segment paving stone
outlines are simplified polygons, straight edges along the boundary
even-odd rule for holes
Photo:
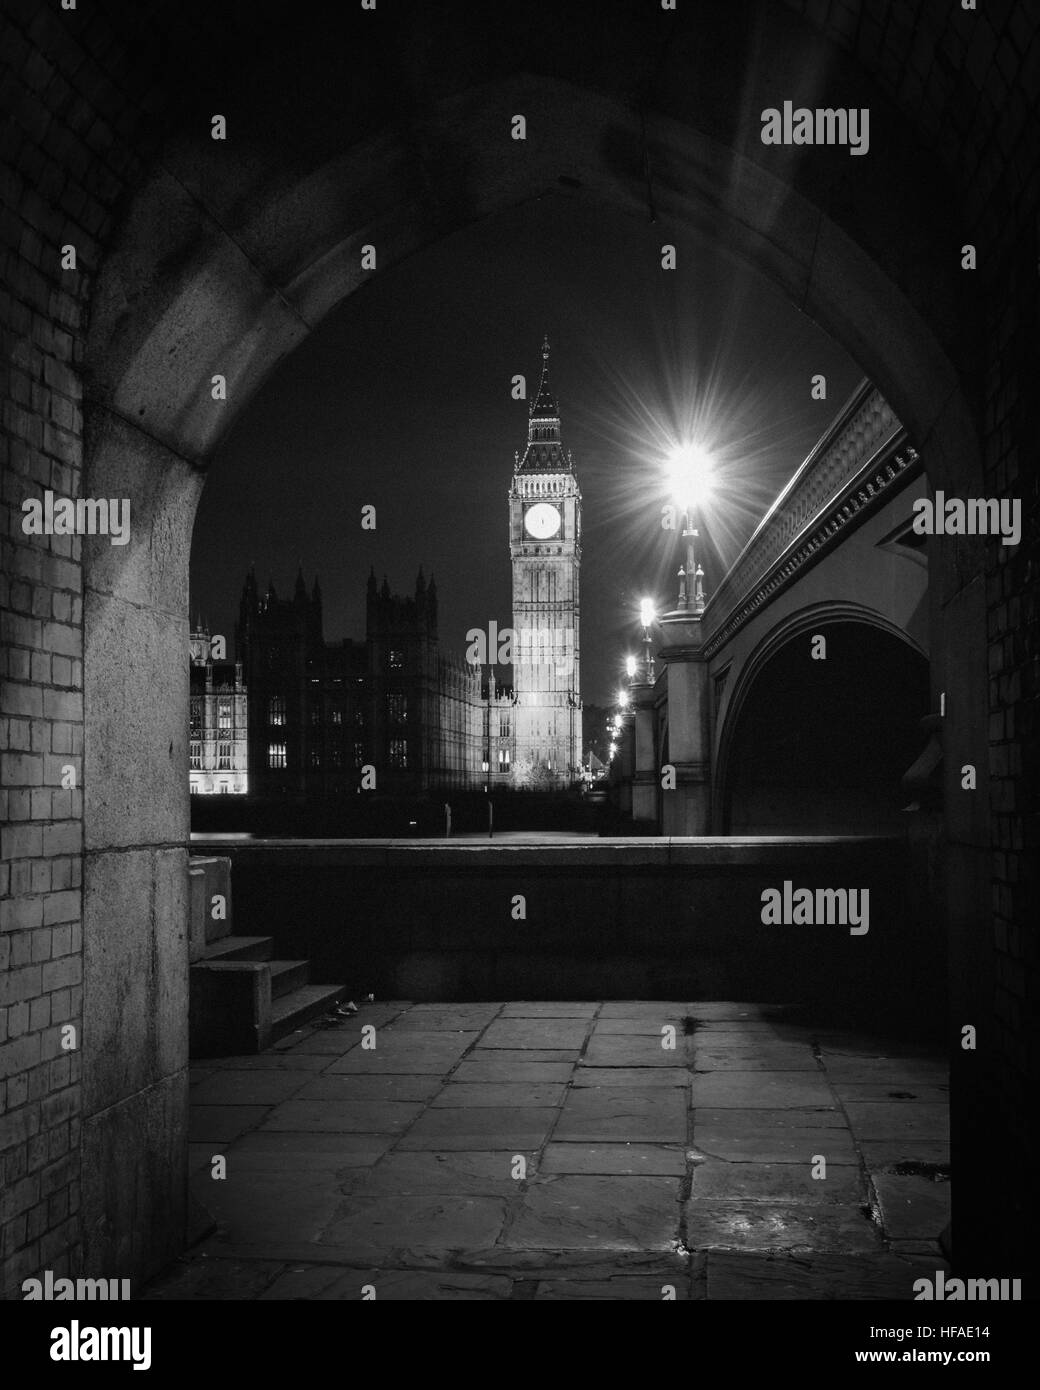
[[[589,1019],[595,1016],[599,1005],[594,1002],[518,1002],[505,1005],[500,1013],[503,1018],[566,1018]]]
[[[266,1131],[289,1130],[315,1133],[330,1132],[362,1132],[395,1134],[403,1131],[423,1110],[422,1104],[392,1101],[324,1100],[296,1100],[283,1103],[271,1111],[262,1127]]]
[[[182,1258],[134,1296],[147,1301],[243,1301],[258,1298],[265,1288],[269,1287],[285,1266],[281,1260],[242,1260],[196,1256]]]
[[[923,1063],[916,1064],[909,1062],[905,1064],[889,1059],[879,1059],[861,1058],[823,1053],[822,1060],[827,1075],[835,1085],[844,1082],[853,1082],[890,1085],[895,1089],[913,1089],[915,1085],[948,1085],[948,1071],[942,1067]]]
[[[904,1105],[919,1102],[948,1106],[949,1085],[931,1085],[915,1082],[902,1086],[898,1083],[862,1083],[848,1082],[831,1078],[831,1083],[842,1104],[882,1103],[898,1102]]]
[[[594,1067],[581,1064],[573,1072],[573,1086],[578,1087],[620,1086],[637,1089],[667,1087],[681,1088],[685,1091],[690,1078],[686,1068],[640,1067]]]
[[[593,1037],[608,1035],[638,1035],[652,1036],[660,1040],[662,1027],[667,1026],[674,1027],[680,1036],[683,1032],[682,1017],[662,1015],[657,1017],[651,1016],[636,1018],[621,1018],[611,1017],[595,1020]]]
[[[352,1072],[362,1074],[396,1073],[401,1074],[446,1074],[454,1067],[476,1034],[452,1034],[421,1032],[393,1033],[385,1029],[377,1034],[375,1048],[368,1050],[358,1046],[328,1067],[328,1073]]]
[[[680,1032],[676,1039],[676,1048],[670,1051],[661,1046],[662,1038],[636,1035],[593,1035],[584,1055],[584,1061],[588,1066],[605,1067],[615,1066],[628,1067],[674,1067],[685,1069],[687,1065],[686,1040]]]
[[[573,1088],[568,1094],[553,1138],[558,1141],[599,1142],[614,1141],[684,1143],[687,1136],[687,1108],[683,1092],[669,1088],[657,1088],[646,1093],[631,1087]]]
[[[750,1002],[728,1001],[704,1001],[687,1004],[683,1014],[699,1021],[732,1021],[743,1022],[768,1021],[770,1015],[777,1013],[777,1006],[764,1005]]]
[[[928,1240],[937,1241],[950,1220],[951,1194],[949,1182],[935,1182],[925,1177],[903,1176],[892,1174],[878,1174],[873,1177],[881,1208],[883,1226],[888,1237],[899,1240]]]
[[[392,1134],[270,1131],[261,1130],[245,1135],[232,1146],[228,1153],[228,1165],[301,1171],[319,1168],[338,1170],[372,1165],[389,1149],[394,1139]]]
[[[732,1018],[712,1020],[698,1024],[693,1036],[700,1039],[718,1036],[729,1038],[747,1037],[747,1039],[784,1041],[812,1046],[812,1035],[810,1031],[795,1025],[758,1018],[745,1020]]]
[[[949,1143],[944,1139],[896,1138],[878,1141],[856,1138],[867,1168],[874,1176],[904,1163],[921,1163],[931,1165],[949,1165],[950,1159]]]
[[[669,1301],[689,1301],[688,1280],[667,1282],[657,1279],[638,1276],[618,1276],[608,1280],[555,1279],[538,1281],[534,1301],[664,1301],[666,1286],[669,1291]]]
[[[412,1102],[425,1101],[433,1097],[445,1082],[440,1075],[414,1075],[389,1073],[370,1075],[344,1072],[312,1077],[295,1096],[298,1100],[378,1101],[382,1100]]]
[[[482,1035],[480,1041],[480,1049],[522,1049],[530,1047],[536,1049],[580,1049],[584,1041],[588,1025],[584,1019],[546,1017],[537,1019],[517,1018],[504,1018],[496,1020]]]
[[[561,1084],[530,1082],[502,1082],[468,1083],[451,1080],[440,1092],[432,1104],[439,1108],[453,1107],[560,1106],[563,1102],[566,1087]]]
[[[876,1252],[869,1255],[844,1255],[821,1252],[804,1252],[794,1255],[779,1253],[771,1255],[746,1251],[710,1251],[707,1262],[707,1297],[711,1300],[795,1300],[818,1301],[845,1300],[913,1300],[913,1280],[922,1276],[922,1267],[911,1260]]]
[[[249,1071],[254,1070],[287,1070],[306,1071],[312,1073],[319,1072],[329,1065],[329,1058],[325,1055],[271,1050],[255,1055],[215,1059],[213,1065],[215,1070]]]
[[[351,1196],[341,1202],[336,1216],[322,1237],[322,1245],[348,1249],[352,1259],[368,1258],[368,1252],[388,1251],[398,1247],[434,1247],[441,1251],[460,1249],[486,1249],[494,1244],[504,1226],[507,1204],[504,1199],[484,1196],[408,1195],[398,1193],[390,1196]]]
[[[678,1283],[689,1280],[689,1272],[693,1262],[688,1254],[679,1254],[671,1241],[662,1250],[571,1248],[567,1249],[510,1247],[500,1244],[488,1250],[461,1252],[453,1257],[453,1267],[492,1273],[508,1273],[528,1284],[541,1278],[605,1280],[620,1277],[646,1276],[664,1282]],[[398,1252],[399,1260],[409,1259],[419,1268],[424,1261],[430,1267],[430,1255],[417,1252]]]
[[[481,1107],[470,1110],[453,1108],[439,1109],[430,1107],[399,1142],[398,1149],[453,1150],[487,1150],[508,1149],[516,1153],[540,1149],[559,1112],[552,1108]]]
[[[705,1108],[693,1112],[693,1144],[708,1156],[735,1162],[808,1163],[814,1154],[822,1154],[830,1164],[855,1164],[857,1157],[850,1134],[843,1118],[838,1111],[772,1110],[758,1109],[738,1110]]]
[[[404,1015],[392,1025],[395,1032],[422,1031],[479,1031],[486,1027],[496,1016],[501,1006],[495,1005],[461,1006],[442,1009],[432,1008],[421,1010],[417,1007]]]
[[[555,1141],[546,1146],[539,1169],[542,1174],[637,1175],[671,1176],[684,1177],[686,1170],[685,1148],[678,1146],[627,1143],[623,1144],[585,1144]]]
[[[504,1276],[447,1272],[437,1273],[412,1270],[355,1270],[345,1273],[336,1266],[318,1265],[289,1268],[261,1296],[262,1300],[362,1301],[368,1287],[374,1288],[376,1301],[497,1301],[510,1299],[514,1280]]]
[[[452,1195],[513,1197],[518,1191],[517,1181],[512,1176],[514,1151],[507,1149],[499,1151],[457,1151],[439,1152],[415,1151],[390,1153],[374,1167],[344,1174],[341,1189],[344,1193],[367,1195],[402,1193],[413,1195]],[[536,1170],[537,1149],[525,1154],[528,1179]]]
[[[695,1045],[693,1049],[693,1067],[698,1072],[733,1071],[787,1071],[808,1072],[821,1075],[818,1064],[809,1048],[781,1044],[742,1045],[729,1047],[722,1045]]]
[[[586,1176],[563,1176],[539,1180],[524,1194],[522,1207],[502,1244],[528,1249],[665,1250],[677,1239],[679,1180],[664,1177]]]
[[[261,1105],[191,1105],[189,1121],[189,1142],[215,1142],[228,1143],[258,1125],[268,1113],[268,1107]]]
[[[815,1203],[728,1201],[694,1198],[686,1203],[686,1244],[689,1249],[723,1247],[763,1250],[800,1249],[850,1253],[866,1253],[880,1249],[880,1233],[859,1207]]]
[[[312,1073],[305,1071],[272,1070],[238,1071],[226,1070],[212,1075],[192,1092],[192,1105],[239,1105],[243,1104],[266,1105],[283,1101],[306,1084]]]
[[[792,1071],[726,1072],[696,1075],[691,1084],[691,1103],[694,1108],[788,1108],[822,1110],[835,1109],[835,1104],[831,1091],[821,1076]]]
[[[689,1007],[684,1001],[609,1001],[601,1006],[598,1017],[602,1019],[609,1018],[630,1018],[634,1019],[657,1018],[669,1019],[673,1017],[681,1019],[688,1015]]]
[[[216,1181],[202,1177],[195,1180],[193,1191],[218,1224],[218,1239],[239,1246],[278,1246],[293,1243],[317,1242],[342,1201],[333,1170],[316,1168],[297,1172],[284,1165],[279,1169],[249,1168],[230,1162],[225,1180]]]
[[[356,1048],[361,1039],[360,1031],[352,1030],[348,1031],[344,1024],[333,1027],[310,1030],[304,1029],[289,1035],[275,1046],[285,1055],[297,1056],[304,1055],[315,1055],[328,1057],[341,1056]]]
[[[825,1179],[812,1179],[812,1163],[729,1163],[710,1160],[694,1167],[691,1195],[695,1198],[744,1203],[751,1202],[859,1205],[866,1200],[865,1184],[858,1166],[827,1163]]]
[[[866,1142],[877,1143],[904,1138],[914,1141],[939,1139],[946,1141],[949,1135],[949,1111],[945,1104],[891,1102],[887,1103],[851,1103],[846,1106],[849,1122],[856,1137]]]
[[[548,1060],[578,1056],[577,1049],[572,1055],[553,1052],[542,1053],[491,1049],[484,1051],[477,1049],[464,1058],[452,1075],[452,1080],[462,1083],[493,1083],[520,1084],[529,1082],[542,1083],[565,1083],[571,1078],[574,1068],[573,1060]],[[547,1060],[532,1060],[543,1057]]]

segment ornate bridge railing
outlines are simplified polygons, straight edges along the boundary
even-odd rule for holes
[[[831,549],[922,468],[920,458],[887,401],[870,382],[865,380],[775,501],[707,603],[704,613],[705,653],[709,657],[722,649],[738,629]]]

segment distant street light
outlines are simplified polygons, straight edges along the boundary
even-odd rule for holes
[[[635,656],[630,654],[625,657],[625,664],[626,674],[630,681],[634,680],[636,676],[638,667],[638,662]]]
[[[630,699],[628,691],[624,689],[618,691],[617,702],[622,709],[628,706]]]
[[[679,572],[680,579],[678,609],[699,614],[704,610],[703,571],[696,563],[694,542],[700,535],[694,524],[696,509],[710,494],[712,486],[712,460],[710,454],[698,444],[686,444],[673,451],[665,462],[673,498],[684,514],[683,538],[686,544],[686,564]]]

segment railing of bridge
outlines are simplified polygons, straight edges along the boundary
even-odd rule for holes
[[[762,521],[707,603],[703,616],[706,655],[710,656],[722,648],[735,632],[795,577],[887,497],[892,487],[909,480],[920,468],[920,459],[892,408],[873,384],[864,380],[769,509]]]

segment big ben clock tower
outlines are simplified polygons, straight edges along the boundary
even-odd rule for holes
[[[549,383],[547,338],[542,345],[543,364],[538,392],[530,408],[527,446],[522,458],[518,453],[509,498],[513,599],[513,655],[516,729],[514,775],[521,784],[565,786],[581,774],[581,712],[579,666],[579,578],[581,551],[581,497],[570,454],[562,447],[558,404]]]

